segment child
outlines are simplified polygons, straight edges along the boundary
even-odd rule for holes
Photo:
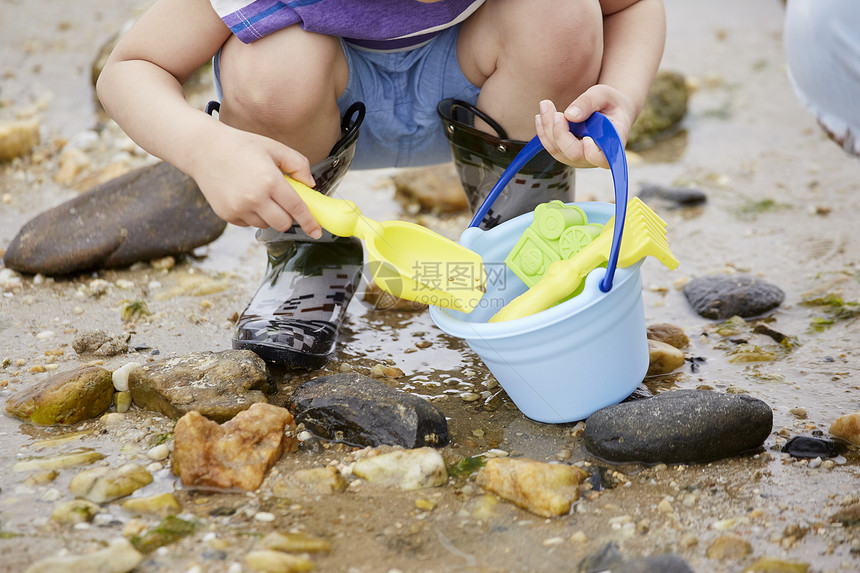
[[[333,351],[337,332],[356,284],[362,256],[357,240],[326,235],[284,178],[284,172],[328,195],[351,164],[358,168],[436,164],[453,158],[472,206],[477,206],[524,143],[537,133],[547,149],[524,168],[496,202],[482,224],[488,227],[552,199],[572,200],[572,167],[607,166],[605,158],[591,139],[578,140],[568,132],[567,120],[583,121],[595,110],[608,115],[625,141],[662,57],[665,31],[663,0],[210,0],[158,0],[123,38],[105,66],[97,86],[104,108],[139,145],[194,177],[215,213],[232,224],[259,227],[258,237],[270,251],[266,279],[240,319],[233,347],[252,349],[270,362],[313,368],[323,365]],[[213,55],[220,106],[218,119],[188,106],[180,85]]]

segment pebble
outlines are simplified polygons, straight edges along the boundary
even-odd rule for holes
[[[36,562],[26,569],[25,573],[67,573],[71,571],[78,573],[126,573],[134,569],[143,560],[143,556],[126,538],[117,538],[108,542],[108,548],[82,555],[66,555],[46,558]]]
[[[313,570],[314,566],[312,562],[306,558],[272,550],[255,550],[248,553],[245,558],[246,565],[254,570],[260,571],[266,573],[304,573]]]
[[[476,483],[485,489],[537,515],[544,517],[553,517],[567,514],[573,504],[579,497],[579,484],[588,475],[580,468],[563,464],[552,464],[521,458],[493,458],[486,461],[486,465],[477,473]]]
[[[130,362],[112,371],[112,379],[115,389],[119,392],[128,392],[129,388],[128,379],[131,372],[141,365],[137,362]]]
[[[321,438],[339,441],[352,445],[377,447],[381,445],[400,446],[406,448],[446,445],[448,441],[448,429],[446,417],[437,407],[422,398],[390,387],[372,378],[353,373],[344,373],[315,378],[299,386],[289,399],[289,407],[296,417],[296,421]]]
[[[689,344],[689,339],[683,329],[675,325],[667,323],[650,324],[646,329],[646,335],[648,339],[662,342],[670,345],[678,349],[686,348]]]
[[[272,522],[276,519],[273,513],[267,512],[257,512],[254,516],[254,520],[262,522]]]
[[[570,540],[577,543],[585,543],[589,541],[588,536],[581,530],[580,530],[571,535]]]
[[[832,436],[846,441],[855,445],[860,445],[860,411],[838,417],[830,426],[829,431]]]
[[[805,459],[824,458],[832,458],[839,455],[840,448],[838,444],[832,440],[810,436],[795,436],[782,446],[782,451],[793,457]]]
[[[649,365],[646,376],[651,376],[667,374],[684,365],[685,361],[685,354],[677,348],[667,343],[658,340],[648,339],[649,359]]]
[[[372,483],[408,490],[413,490],[444,485],[448,479],[447,468],[443,458],[439,452],[429,447],[424,447],[411,450],[397,450],[358,460],[353,467],[354,475]]]
[[[114,401],[116,408],[116,412],[120,414],[126,413],[130,410],[132,403],[132,398],[130,392],[120,391],[115,393],[114,397]]]
[[[184,486],[235,488],[251,491],[259,487],[268,471],[285,452],[294,452],[299,445],[294,436],[296,427],[291,413],[286,409],[266,403],[256,403],[221,425],[195,411],[189,412],[180,418],[174,427],[174,444],[171,464],[173,473],[180,476]]]
[[[105,458],[105,455],[90,449],[83,449],[85,450],[33,458],[19,461],[14,464],[12,469],[16,471],[51,470],[57,470],[72,467],[92,464]]]
[[[759,316],[779,306],[785,298],[785,293],[778,287],[752,275],[733,274],[731,275],[711,275],[694,278],[685,286],[683,291],[689,303],[700,316],[711,319],[724,320],[736,316],[747,318]]]
[[[126,511],[137,514],[150,514],[163,516],[175,514],[181,512],[181,507],[178,501],[172,493],[167,492],[162,494],[145,497],[137,497],[131,498],[123,502],[122,507]]]
[[[758,559],[753,563],[744,569],[742,573],[807,573],[810,567],[810,563],[798,562],[791,562],[768,557],[763,557]]]
[[[166,444],[160,444],[150,449],[146,454],[148,458],[158,461],[166,459],[170,453],[169,446]]]
[[[310,536],[303,533],[286,533],[274,531],[268,534],[257,543],[257,548],[284,552],[289,553],[327,553],[331,551],[331,543],[327,540],[322,538]]]
[[[152,475],[142,467],[136,464],[127,464],[116,469],[108,467],[101,467],[84,470],[73,477],[69,485],[69,489],[72,494],[97,503],[101,503],[124,497],[145,486],[153,481]]]
[[[722,561],[730,560],[734,561],[742,559],[752,553],[752,547],[750,543],[740,536],[735,534],[724,534],[716,539],[706,550],[706,556],[711,559]]]
[[[99,505],[83,499],[77,499],[58,504],[51,513],[51,520],[59,523],[70,524],[89,522],[98,514],[101,508]]]

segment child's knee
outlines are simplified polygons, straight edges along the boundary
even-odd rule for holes
[[[250,44],[243,44],[233,37],[222,48],[220,76],[225,103],[241,111],[242,115],[249,115],[259,118],[286,112],[296,116],[317,111],[320,105],[328,104],[335,98],[339,83],[345,84],[338,73],[331,73],[343,68],[345,74],[346,64],[338,38],[305,33],[295,26]]]

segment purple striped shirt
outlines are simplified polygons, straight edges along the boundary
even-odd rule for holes
[[[473,13],[485,0],[444,0],[428,3],[411,0],[211,0],[212,6],[232,32],[243,42],[249,43],[293,24],[298,24],[306,31],[341,37],[356,45],[370,49],[387,51],[407,49],[422,44],[443,30],[460,22]]]

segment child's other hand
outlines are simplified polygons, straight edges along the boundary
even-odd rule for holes
[[[577,122],[585,121],[593,113],[599,111],[608,117],[618,132],[623,144],[625,145],[634,119],[633,105],[626,96],[614,88],[606,85],[599,84],[587,90],[568,106],[564,112],[558,112],[551,101],[545,100],[540,103],[540,114],[535,117],[537,135],[548,152],[558,161],[577,168],[594,167],[610,168],[608,162],[596,143],[589,137],[579,139],[570,132],[568,121]]]
[[[192,173],[213,210],[219,217],[234,225],[276,229],[283,232],[289,229],[295,220],[309,236],[315,238],[321,237],[321,227],[305,204],[285,179],[284,174],[288,174],[295,179],[310,186],[315,185],[308,160],[305,156],[285,145],[266,137],[228,127],[220,123],[219,128],[227,128],[226,137],[223,132],[211,140],[199,167]]]

